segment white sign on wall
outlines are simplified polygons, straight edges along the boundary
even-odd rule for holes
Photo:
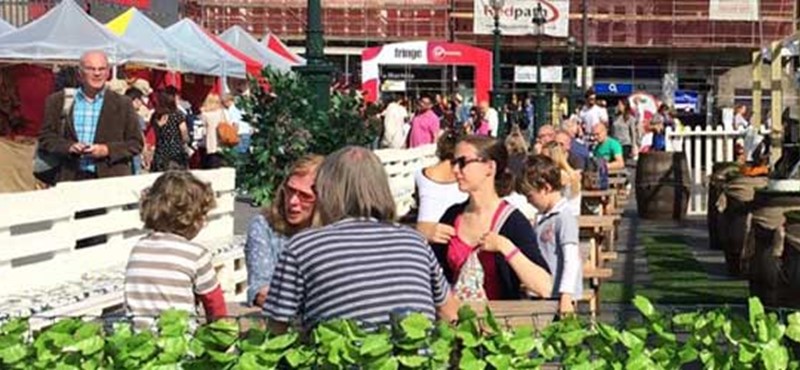
[[[569,0],[506,0],[499,17],[501,35],[532,35],[536,33],[536,27],[532,22],[534,11],[539,3],[542,4],[547,22],[543,26],[544,34],[554,37],[567,37],[569,21]],[[494,30],[494,13],[490,0],[474,0],[473,30],[474,34],[492,34]]]
[[[709,20],[735,21],[759,21],[759,0],[709,0]]]
[[[517,83],[537,83],[537,70],[536,66],[514,66],[514,81]],[[561,83],[563,80],[563,70],[562,66],[542,66],[541,70],[542,74],[542,83]]]

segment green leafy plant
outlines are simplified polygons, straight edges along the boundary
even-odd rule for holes
[[[333,92],[331,96],[331,107],[326,124],[324,113],[316,111],[313,102],[314,96],[306,80],[297,74],[280,72],[268,67],[262,74],[270,83],[271,92],[264,91],[255,81],[251,81],[251,95],[241,98],[238,103],[244,113],[243,119],[249,122],[254,129],[251,139],[251,153],[241,155],[229,149],[226,154],[229,162],[234,163],[237,170],[237,181],[240,188],[247,190],[256,203],[263,204],[271,199],[279,183],[285,176],[289,166],[303,155],[311,153],[326,155],[347,145],[369,146],[377,136],[380,125],[366,112],[364,101],[355,90]]]
[[[71,318],[63,320],[38,333],[32,333],[25,320],[15,319],[0,326],[0,369],[325,369],[369,369],[384,370],[407,369],[537,369],[550,365],[571,369],[677,369],[685,367],[715,369],[796,369],[800,367],[795,350],[800,342],[800,313],[792,313],[782,321],[776,313],[767,312],[756,298],[749,299],[747,318],[726,308],[669,315],[659,310],[643,297],[636,297],[633,302],[640,314],[619,327],[603,323],[590,324],[575,317],[566,317],[538,331],[528,327],[510,329],[501,326],[491,311],[479,318],[469,307],[462,307],[456,323],[432,322],[421,314],[414,313],[394,318],[389,326],[364,328],[351,321],[337,320],[321,323],[308,333],[293,331],[275,335],[255,324],[245,331],[233,320],[221,320],[192,329],[192,320],[186,312],[168,311],[162,315],[153,331],[135,331],[129,323],[116,323],[107,332],[100,323]]]

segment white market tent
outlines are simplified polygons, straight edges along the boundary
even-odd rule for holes
[[[147,65],[163,65],[166,61],[166,55],[149,49],[141,49],[118,37],[89,15],[72,0],[64,0],[41,17],[14,31],[0,35],[0,60],[6,61],[51,62],[77,62],[85,51],[100,50],[105,51],[112,65],[131,62]]]
[[[230,45],[254,59],[258,60],[266,66],[270,66],[280,71],[285,72],[290,71],[292,66],[296,64],[276,53],[257,41],[253,36],[236,24],[220,34],[220,38]]]
[[[14,31],[16,28],[1,18],[0,19],[0,35],[4,34],[11,31]]]
[[[221,76],[240,78],[246,78],[246,63],[232,55],[219,45],[198,25],[188,18],[186,18],[165,29],[168,35],[188,45],[220,60],[221,66]]]
[[[134,45],[163,53],[167,56],[166,61],[166,69],[187,73],[214,76],[223,76],[223,60],[211,54],[203,52],[168,35],[166,31],[136,8],[132,7],[105,25],[114,33]]]

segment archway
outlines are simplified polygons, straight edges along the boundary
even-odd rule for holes
[[[430,41],[415,41],[398,43],[363,49],[362,54],[362,88],[366,93],[365,100],[372,103],[378,99],[380,80],[380,65],[465,65],[474,67],[474,85],[476,102],[489,101],[489,92],[492,85],[492,53],[486,50],[468,45],[453,43]]]

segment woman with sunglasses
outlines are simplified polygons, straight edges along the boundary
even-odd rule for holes
[[[290,169],[288,176],[279,187],[275,195],[273,203],[253,218],[249,226],[245,246],[245,260],[247,268],[248,289],[247,294],[248,304],[258,307],[262,307],[268,293],[268,289],[279,257],[290,237],[307,228],[317,226],[318,222],[315,218],[316,195],[313,189],[317,170],[323,161],[324,157],[317,155],[306,155],[295,162]]]
[[[489,300],[507,300],[524,298],[519,286],[524,285],[528,292],[543,298],[548,297],[552,290],[552,280],[545,261],[536,246],[535,236],[531,224],[522,213],[501,198],[508,194],[498,194],[498,189],[506,190],[514,187],[507,185],[514,178],[507,169],[508,153],[504,143],[489,137],[473,135],[465,138],[457,144],[453,163],[454,173],[460,190],[469,194],[467,202],[452,206],[445,213],[439,223],[453,226],[455,234],[447,243],[433,244],[434,252],[448,279],[452,284],[456,281],[467,258],[475,249],[479,247],[478,257],[484,272],[483,290]]]

